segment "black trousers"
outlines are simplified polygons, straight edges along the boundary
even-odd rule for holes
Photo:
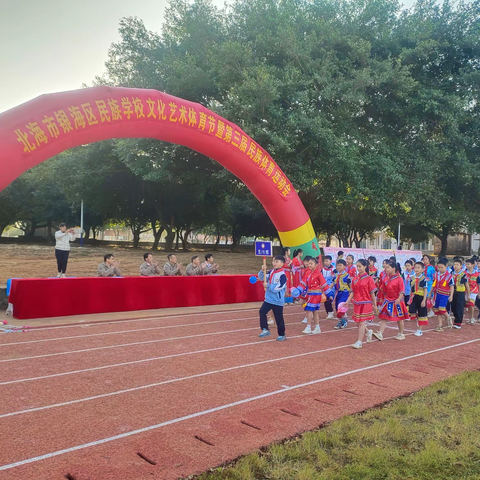
[[[271,311],[273,311],[274,316],[277,326],[278,336],[285,336],[285,324],[283,316],[283,306],[276,305],[264,302],[261,307],[259,311],[260,319],[260,326],[262,330],[266,329],[268,330],[267,314]]]
[[[324,305],[325,305],[325,309],[327,313],[330,313],[334,311],[333,308],[332,301],[327,300]]]
[[[62,251],[64,250],[55,249],[55,254],[57,262],[57,266],[58,272],[63,274],[66,273],[67,266],[69,254],[69,251]]]
[[[409,306],[409,314],[415,317],[416,318],[422,319],[426,319],[428,314],[427,307],[422,307],[421,305],[424,299],[425,298],[421,295],[414,295],[412,301],[412,302]]]
[[[455,318],[454,325],[461,325],[463,322],[464,312],[466,301],[465,296],[465,292],[457,292],[455,291],[453,296],[452,307],[452,312]]]

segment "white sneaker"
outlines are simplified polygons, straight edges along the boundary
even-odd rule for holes
[[[302,321],[302,324],[307,324],[308,322],[308,320],[306,316]]]
[[[58,273],[57,276],[57,278],[61,278],[62,274],[60,273]]]
[[[405,340],[405,335],[402,333],[398,333],[395,337],[396,340]]]
[[[272,318],[268,319],[267,324],[269,325],[273,325],[275,323],[274,320],[275,319],[270,319]]]
[[[321,330],[319,325],[317,325],[313,331],[310,333],[314,334],[318,334],[321,333]]]
[[[329,319],[335,318],[334,317],[334,312],[330,312],[328,313],[326,318]]]
[[[418,328],[414,334],[414,336],[420,337],[423,336],[423,331],[419,329]]]
[[[366,332],[366,337],[367,343],[371,343],[372,342],[373,330],[367,329]]]
[[[431,310],[430,310],[427,315],[427,317],[431,317],[435,316],[435,313]]]
[[[363,348],[362,342],[361,341],[357,341],[356,343],[351,346],[356,349],[360,349]]]
[[[306,325],[308,326],[301,332],[307,334],[311,334],[312,332],[311,327],[310,325]]]
[[[383,334],[379,332],[373,332],[373,336],[375,336],[378,340],[383,341]]]
[[[65,274],[61,274],[61,278],[66,278],[66,274],[64,273]]]

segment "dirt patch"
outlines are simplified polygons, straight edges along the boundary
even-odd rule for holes
[[[54,247],[49,245],[33,245],[0,244],[0,285],[5,285],[8,278],[43,278],[55,276],[57,272]],[[85,277],[96,276],[98,264],[103,261],[104,253],[114,253],[123,276],[134,276],[139,275],[139,267],[143,260],[143,253],[152,251],[147,248],[137,248],[121,246],[89,246],[81,247],[72,244],[67,271],[67,276],[78,277]],[[250,247],[249,251],[234,253],[193,248],[189,252],[180,251],[175,253],[179,262],[185,266],[190,263],[192,255],[199,255],[202,259],[206,253],[213,253],[216,262],[220,265],[220,274],[256,274],[261,267],[262,259],[254,256],[253,247]],[[155,261],[162,267],[167,260],[167,254],[161,251],[153,253]]]

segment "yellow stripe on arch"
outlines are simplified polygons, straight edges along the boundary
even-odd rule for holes
[[[290,247],[302,245],[315,239],[315,232],[312,225],[310,218],[306,223],[299,227],[293,230],[285,232],[278,232],[281,241],[284,246],[288,246]]]

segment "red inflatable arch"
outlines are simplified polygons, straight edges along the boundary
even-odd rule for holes
[[[236,125],[200,105],[153,90],[99,86],[91,88],[40,96],[0,115],[0,191],[27,170],[49,158],[75,146],[113,138],[152,138],[187,146],[217,161],[244,182],[262,204],[276,227],[283,245],[294,248],[300,246],[310,254],[319,254],[317,241],[308,215],[292,184],[267,152]]]

